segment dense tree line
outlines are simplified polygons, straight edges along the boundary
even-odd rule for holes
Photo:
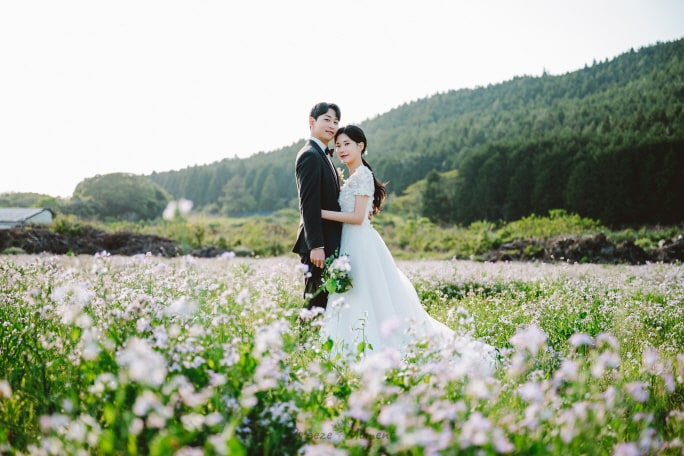
[[[466,223],[476,220],[512,220],[531,213],[545,213],[548,209],[563,208],[610,223],[668,223],[684,221],[684,210],[675,195],[682,195],[684,127],[684,39],[627,52],[609,61],[597,62],[580,70],[558,76],[522,76],[500,84],[446,92],[408,103],[361,124],[369,137],[369,159],[380,179],[390,182],[388,190],[398,196],[413,184],[425,180],[422,213],[437,222]],[[246,159],[226,159],[220,162],[149,176],[176,198],[185,197],[206,212],[230,215],[270,211],[296,206],[296,190],[293,177],[294,158],[303,140],[277,151],[258,154]],[[441,179],[439,174],[452,170],[459,171]]]
[[[427,176],[427,184],[422,193],[422,214],[437,222],[465,224],[480,220],[516,220],[533,213],[544,214],[555,208],[563,208],[578,214],[586,214],[609,225],[634,224],[675,224],[684,220],[684,209],[680,199],[684,192],[684,139],[643,141],[628,146],[602,143],[600,139],[569,136],[540,138],[535,141],[502,142],[489,144],[465,159],[457,175],[447,176],[432,172]]]

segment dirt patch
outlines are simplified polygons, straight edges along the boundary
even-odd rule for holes
[[[44,227],[37,227],[15,228],[7,230],[0,230],[0,251],[21,249],[25,253],[33,254],[46,252],[56,254],[84,254],[93,255],[99,252],[106,251],[111,254],[129,256],[150,253],[157,256],[172,257],[180,255],[176,243],[172,240],[153,235],[147,235],[128,232],[107,233],[107,232],[86,226],[69,233],[60,233],[54,232]]]
[[[481,260],[494,262],[501,261],[579,262],[592,263],[627,264],[643,264],[649,262],[662,262],[667,263],[684,262],[684,241],[682,237],[664,242],[657,248],[647,251],[630,242],[616,245],[607,240],[604,234],[572,237],[566,236],[545,240],[517,241],[502,245],[497,249],[482,255]],[[129,256],[150,253],[156,256],[173,257],[181,255],[181,250],[175,241],[154,235],[147,235],[128,232],[110,233],[86,226],[71,233],[56,233],[45,227],[31,227],[0,230],[0,252],[15,251],[33,254],[46,252],[56,254],[82,254],[93,255],[102,251],[106,251],[113,255]],[[225,250],[210,245],[201,249],[196,249],[188,254],[198,257],[216,257],[229,253]]]
[[[671,263],[684,261],[684,239],[680,237],[664,242],[658,247],[647,251],[631,242],[626,242],[619,245],[612,244],[603,234],[576,237],[564,236],[542,240],[518,241],[501,245],[498,249],[487,252],[482,258],[486,261],[509,261],[574,262],[620,264],[644,264],[648,262],[658,262]]]

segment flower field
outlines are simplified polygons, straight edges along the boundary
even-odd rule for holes
[[[105,253],[92,256],[0,256],[0,454],[233,455],[499,454],[682,455],[684,445],[684,267],[677,265],[614,266],[585,264],[481,263],[462,261],[398,261],[415,285],[428,312],[459,332],[479,338],[499,349],[499,361],[494,372],[469,368],[457,347],[434,347],[419,340],[404,357],[397,352],[361,352],[356,359],[343,359],[317,337],[318,321],[302,312],[302,275],[294,256],[263,259],[235,258],[197,259],[190,257],[166,259],[151,256],[115,257]]]

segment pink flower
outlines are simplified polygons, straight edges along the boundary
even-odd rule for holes
[[[649,396],[648,387],[644,382],[630,382],[625,385],[625,389],[632,397],[636,401],[640,403],[647,401]]]

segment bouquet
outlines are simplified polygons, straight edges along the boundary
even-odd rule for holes
[[[352,283],[350,275],[351,267],[348,254],[339,255],[338,250],[334,254],[327,258],[321,276],[322,282],[318,290],[330,293],[343,293],[352,288]]]

